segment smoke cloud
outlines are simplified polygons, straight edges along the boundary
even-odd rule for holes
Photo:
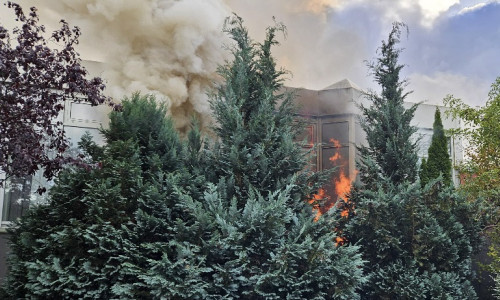
[[[363,0],[114,0],[50,0],[44,1],[18,0],[25,8],[35,5],[40,9],[42,23],[54,28],[61,18],[81,27],[83,35],[78,49],[84,60],[103,62],[100,75],[108,82],[107,92],[117,100],[136,91],[156,94],[157,99],[167,104],[178,128],[186,129],[192,115],[197,115],[205,126],[210,122],[210,116],[207,91],[216,76],[217,65],[223,62],[228,53],[223,47],[230,42],[222,30],[224,19],[234,11],[244,19],[251,36],[257,41],[263,41],[266,27],[271,24],[273,17],[287,26],[288,32],[286,39],[281,39],[281,46],[274,49],[278,64],[291,71],[292,75],[285,85],[319,90],[345,78],[350,79],[363,89],[378,89],[368,72],[365,61],[374,57],[381,40],[386,39],[393,21],[405,21],[409,26],[411,35],[402,37],[401,46],[406,49],[402,54],[400,62],[409,65],[403,69],[403,75],[411,80],[407,90],[415,90],[408,100],[418,102],[427,100],[431,103],[440,103],[443,96],[450,93],[463,96],[465,101],[474,105],[483,104],[490,85],[498,74],[494,66],[500,63],[497,54],[500,50],[498,25],[499,1],[459,0],[432,1],[428,0],[377,1]]]
[[[110,94],[117,99],[135,91],[157,94],[158,99],[165,101],[178,128],[185,128],[194,112],[206,123],[209,112],[206,90],[214,79],[214,75],[217,65],[224,59],[222,46],[225,40],[221,30],[224,19],[229,13],[228,8],[218,0],[164,1],[143,1],[129,0],[117,1],[76,1],[64,1],[66,10],[83,17],[90,15],[86,28],[92,28],[92,34],[101,43],[99,47],[109,54],[104,59],[107,66],[103,75],[110,83]]]
[[[182,1],[166,0],[122,0],[110,1],[106,0],[62,1],[51,0],[49,7],[73,25],[81,26],[83,34],[81,40],[83,59],[104,62],[102,76],[108,83],[106,92],[115,99],[119,100],[137,91],[154,94],[158,100],[166,103],[177,127],[182,130],[188,126],[192,115],[201,119],[203,125],[208,124],[210,114],[206,91],[214,80],[217,65],[224,61],[223,45],[227,43],[227,38],[222,32],[223,22],[230,12],[226,4],[218,0],[186,0]]]

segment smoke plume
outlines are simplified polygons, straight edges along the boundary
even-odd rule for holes
[[[445,0],[440,2],[403,0],[396,2],[389,0],[372,1],[366,0],[97,0],[48,0],[44,1],[18,0],[23,7],[36,6],[40,9],[41,22],[48,25],[49,30],[55,28],[58,20],[63,19],[82,28],[81,43],[77,49],[84,59],[101,62],[102,73],[96,73],[107,81],[107,93],[117,100],[136,91],[157,94],[157,99],[166,103],[178,128],[185,129],[192,115],[197,115],[205,126],[210,122],[210,112],[206,92],[215,78],[215,70],[228,53],[223,47],[230,42],[222,30],[224,19],[234,11],[243,18],[253,40],[262,41],[265,36],[265,28],[272,23],[273,16],[288,27],[287,39],[281,39],[281,46],[272,50],[279,65],[291,71],[292,75],[285,85],[318,90],[347,77],[363,89],[376,87],[367,71],[365,61],[373,58],[381,40],[386,38],[393,21],[403,20],[410,26],[410,37],[402,40],[402,47],[408,49],[402,53],[401,62],[409,66],[403,70],[403,76],[410,79],[409,90],[420,90],[410,95],[409,100],[418,102],[426,99],[437,104],[443,95],[463,91],[462,78],[476,78],[474,92],[486,96],[489,85],[497,75],[493,66],[497,61],[498,45],[490,42],[498,39],[498,31],[490,30],[495,28],[500,5],[493,3],[469,7],[465,5],[480,1]],[[478,104],[485,96],[472,98],[468,93],[459,94],[468,102]]]
[[[102,76],[107,82],[107,93],[118,101],[136,91],[155,94],[157,99],[166,103],[177,127],[182,130],[186,128],[192,115],[196,115],[205,125],[209,120],[209,107],[206,91],[215,78],[215,72],[218,64],[223,62],[224,51],[223,46],[227,41],[222,29],[224,20],[230,13],[229,8],[220,0],[149,0],[145,1],[129,0],[110,1],[106,0],[92,0],[78,1],[68,0],[58,1],[52,0],[50,7],[73,25],[81,26],[83,32],[81,43],[84,49],[83,58],[104,62]]]

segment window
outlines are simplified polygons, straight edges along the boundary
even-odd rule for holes
[[[321,140],[324,145],[334,144],[333,140],[334,140],[342,144],[349,144],[349,125],[348,121],[340,121],[338,122],[323,123],[322,128],[322,138]]]
[[[315,140],[315,127],[313,124],[309,124],[305,126],[303,131],[295,138],[295,141],[302,144],[305,148],[310,148],[314,146]]]
[[[13,221],[17,218],[21,216],[25,213],[29,206],[29,202],[31,191],[31,186],[32,176],[28,176],[20,178],[16,177],[11,179],[6,183],[6,187],[4,191],[4,200],[2,214],[2,221]]]
[[[38,171],[35,175],[31,175],[23,177],[17,177],[9,178],[5,183],[4,189],[2,190],[3,194],[0,198],[2,204],[0,208],[1,225],[5,225],[12,221],[14,221],[26,213],[30,206],[45,201],[47,194],[39,195],[36,191],[41,186],[46,186],[51,185],[42,177],[42,171]]]
[[[42,175],[42,170],[32,176],[28,176],[20,178],[9,178],[4,184],[4,188],[0,188],[0,226],[6,226],[12,221],[25,214],[30,207],[46,201],[47,193],[40,195],[36,191],[41,186],[50,187],[53,182],[47,182]],[[62,121],[66,135],[69,138],[71,145],[70,151],[75,151],[78,142],[83,134],[88,131],[93,136],[96,143],[101,145],[104,144],[104,138],[99,132],[99,128],[108,122],[108,114],[111,108],[105,105],[91,106],[84,102],[73,102],[68,100],[65,104],[65,110],[58,116],[57,121]]]

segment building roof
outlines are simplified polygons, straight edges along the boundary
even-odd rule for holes
[[[340,81],[339,81],[328,86],[322,89],[323,90],[341,89],[352,88],[359,90],[361,90],[358,86],[348,79],[344,79]]]

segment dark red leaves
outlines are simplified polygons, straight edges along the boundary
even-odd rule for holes
[[[111,102],[102,93],[105,87],[101,78],[86,79],[87,71],[82,67],[78,54],[74,48],[81,33],[79,28],[70,28],[67,22],[61,20],[61,28],[53,32],[49,41],[42,35],[45,31],[44,27],[38,24],[39,19],[36,8],[31,8],[28,16],[24,15],[22,8],[17,4],[8,1],[7,6],[13,9],[18,21],[22,23],[21,27],[13,30],[11,37],[7,29],[0,26],[0,168],[9,176],[22,176],[35,173],[40,168],[44,169],[44,176],[51,180],[68,160],[63,155],[69,145],[62,129],[62,124],[53,120],[64,107],[64,102],[68,100],[77,101],[88,101],[92,106]],[[58,42],[59,50],[48,47],[50,40]],[[16,40],[15,46],[11,46],[11,40]]]

